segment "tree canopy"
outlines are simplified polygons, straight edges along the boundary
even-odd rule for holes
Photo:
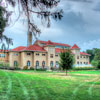
[[[60,62],[59,63],[61,68],[62,66],[63,70],[66,70],[66,74],[67,74],[67,70],[71,69],[73,65],[74,61],[73,55],[72,55],[70,50],[63,50],[60,55]]]

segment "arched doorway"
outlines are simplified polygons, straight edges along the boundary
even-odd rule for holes
[[[36,70],[37,68],[38,66],[39,68],[39,61],[36,61]]]
[[[27,65],[29,68],[30,64],[30,61],[27,61]]]
[[[42,66],[44,69],[45,65],[45,61],[42,62]]]
[[[14,67],[17,67],[18,66],[18,62],[16,61],[14,61]]]
[[[51,61],[50,64],[51,67],[55,66],[53,65],[53,61]]]

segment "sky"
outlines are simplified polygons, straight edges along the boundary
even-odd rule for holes
[[[51,19],[51,27],[49,28],[47,28],[45,24],[42,24],[40,20],[35,16],[34,19],[37,26],[41,29],[41,33],[40,36],[37,37],[39,38],[37,39],[46,41],[50,40],[54,42],[63,43],[64,43],[68,44],[72,46],[75,44],[77,44],[81,49],[81,51],[84,51],[88,49],[96,48],[100,48],[100,0],[61,0],[61,1],[56,9],[63,9],[63,11],[64,11],[62,20],[58,21]],[[10,10],[14,11],[11,18],[11,22],[10,26],[6,27],[4,33],[4,34],[13,39],[13,41],[14,45],[10,47],[13,48],[14,48],[18,46],[26,46],[27,44],[27,25],[25,17],[21,16],[17,22],[16,19],[18,17],[17,8],[14,9],[9,7]],[[34,37],[33,39],[33,43],[35,41]]]

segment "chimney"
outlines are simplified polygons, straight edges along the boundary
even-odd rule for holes
[[[33,45],[32,44],[32,32],[28,32],[27,35],[27,46]]]

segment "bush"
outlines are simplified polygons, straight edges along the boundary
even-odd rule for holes
[[[32,67],[30,67],[30,70],[34,70],[34,68]]]
[[[38,68],[40,69],[36,69],[36,71],[46,71],[48,69],[46,68]]]
[[[72,71],[73,70],[94,70],[96,68],[94,67],[73,67]]]
[[[51,67],[52,72],[53,71],[57,71],[63,68],[60,67],[56,68],[58,67]]]
[[[100,60],[95,61],[94,59],[92,62],[91,62],[93,66],[95,66],[96,69],[100,69]]]
[[[28,66],[24,66],[24,68],[22,69],[27,70],[28,68]]]

